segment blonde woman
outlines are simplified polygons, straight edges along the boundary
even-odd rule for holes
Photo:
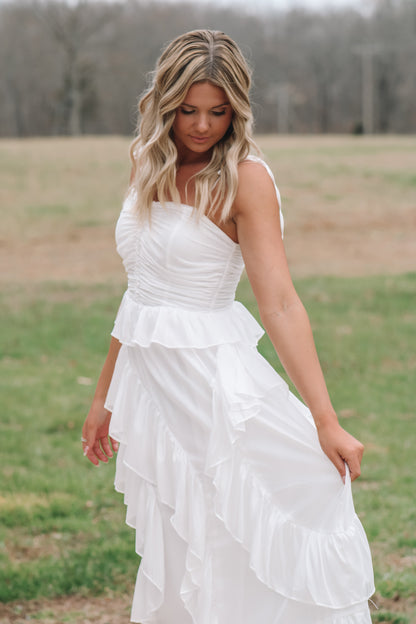
[[[128,274],[128,287],[116,318],[110,347],[83,430],[83,452],[94,465],[107,461],[117,449],[116,489],[124,493],[128,524],[136,529],[136,548],[141,559],[133,602],[132,621],[144,624],[370,624],[368,599],[374,591],[371,560],[366,536],[353,508],[350,482],[359,476],[363,445],[340,427],[324,382],[307,316],[291,282],[283,246],[279,195],[267,164],[250,153],[258,151],[251,135],[252,116],[249,103],[250,71],[236,44],[221,32],[204,30],[187,33],[169,44],[158,61],[152,84],[140,103],[140,126],[131,149],[132,177],[116,230],[117,247]],[[306,404],[299,402],[255,347],[263,331],[240,303],[234,301],[235,290],[244,266],[257,300],[262,322],[287,372]]]

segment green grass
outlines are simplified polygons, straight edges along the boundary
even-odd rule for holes
[[[96,286],[39,284],[34,294],[17,288],[2,299],[2,314],[9,322],[2,324],[2,358],[0,371],[2,402],[0,449],[2,491],[0,501],[0,599],[4,601],[123,589],[132,585],[138,563],[132,531],[124,526],[124,509],[121,497],[113,492],[113,466],[91,467],[81,455],[80,430],[106,349],[113,320],[123,288]],[[416,585],[415,527],[416,517],[414,454],[416,434],[413,424],[413,386],[416,363],[414,334],[416,273],[403,276],[349,279],[319,278],[297,281],[297,288],[309,312],[331,395],[345,427],[364,441],[367,447],[361,479],[354,485],[356,506],[373,548],[378,595],[388,598],[411,599]],[[247,281],[241,283],[238,296],[255,312],[255,306]],[[282,372],[267,338],[261,339],[261,352]],[[406,622],[405,616],[383,621],[379,612],[373,621]]]
[[[408,617],[404,615],[398,615],[388,611],[381,611],[373,615],[373,623],[394,624],[412,624]]]
[[[110,295],[97,287],[91,299],[91,289],[75,287],[70,289],[47,286],[39,287],[36,299],[17,291],[2,302],[3,313],[9,320],[6,328],[3,324],[1,373],[2,413],[0,456],[2,487],[0,501],[0,599],[4,601],[109,589],[131,586],[138,563],[134,550],[134,534],[124,524],[124,509],[120,497],[112,490],[113,467],[102,466],[98,471],[88,465],[81,453],[80,429],[91,398],[92,387],[84,384],[95,379],[99,371],[119,293]]]

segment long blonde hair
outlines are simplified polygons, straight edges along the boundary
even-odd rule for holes
[[[163,204],[168,201],[181,202],[176,185],[177,150],[172,135],[172,127],[177,109],[184,100],[190,87],[196,82],[208,82],[223,89],[227,95],[233,111],[232,123],[223,138],[213,148],[210,162],[193,177],[195,181],[195,205],[197,213],[210,215],[221,209],[220,218],[223,222],[229,217],[238,187],[238,164],[247,157],[251,149],[260,152],[252,137],[252,126],[253,120],[249,99],[251,72],[238,46],[230,37],[219,31],[196,30],[184,34],[172,41],[161,54],[154,73],[152,83],[139,102],[139,120],[137,134],[130,147],[130,154],[133,170],[132,184],[136,191],[136,208],[139,214],[150,216],[152,202],[156,198]]]

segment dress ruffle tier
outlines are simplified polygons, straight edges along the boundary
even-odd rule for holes
[[[136,530],[136,551],[142,557],[132,612],[133,621],[143,624],[159,622],[157,614],[165,599],[166,581],[162,508],[168,509],[172,527],[186,545],[186,557],[179,595],[194,624],[228,624],[216,610],[206,535],[206,524],[213,513],[228,535],[243,552],[257,581],[270,590],[271,612],[278,615],[268,623],[301,624],[360,624],[371,623],[366,600],[373,594],[371,558],[365,534],[353,507],[349,477],[344,485],[320,451],[312,419],[307,408],[290,393],[286,384],[259,354],[254,346],[264,331],[241,304],[235,303],[227,309],[207,312],[140,305],[126,292],[111,334],[123,342],[105,405],[112,413],[110,434],[120,442],[116,473],[116,490],[123,492],[127,510],[126,522]],[[211,418],[207,432],[206,453],[200,466],[195,466],[169,426],[154,399],[152,390],[141,381],[140,368],[154,349],[175,351],[191,359],[202,349],[210,362]],[[249,449],[258,428],[271,425],[260,421],[264,412],[271,409],[276,414],[277,430],[270,429],[271,439],[278,434],[277,454],[293,454],[292,446],[313,459],[310,467],[289,479],[289,494],[284,480],[269,488],[270,478],[256,462],[256,454]],[[321,509],[320,517],[308,516],[309,502],[315,491],[328,492],[322,501],[330,507]],[[142,363],[137,369],[135,359],[140,350]]]

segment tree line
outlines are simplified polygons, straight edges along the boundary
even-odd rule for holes
[[[257,132],[338,133],[381,132],[408,133],[416,131],[416,3],[412,0],[378,0],[373,11],[368,15],[349,9],[314,12],[303,9],[249,13],[237,9],[180,0],[175,4],[163,0],[83,1],[73,4],[55,0],[22,0],[0,4],[0,136],[104,134],[131,134],[136,124],[138,97],[148,84],[149,74],[163,46],[180,33],[196,28],[211,28],[224,31],[238,42],[254,70],[252,98]]]

